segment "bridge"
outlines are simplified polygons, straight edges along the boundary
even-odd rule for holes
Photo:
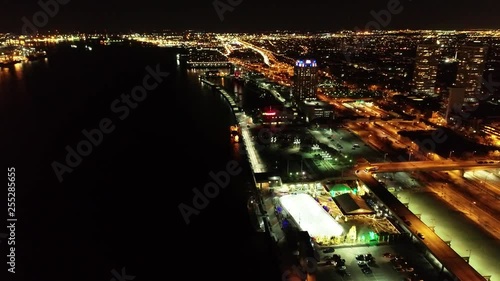
[[[373,163],[367,164],[360,168],[360,170],[365,168],[369,166],[373,167],[374,166],[378,167],[376,173],[398,172],[409,171],[447,171],[458,170],[464,172],[468,170],[487,170],[500,169],[500,161],[484,160],[482,164],[475,160],[460,161],[446,160],[441,161],[418,161],[379,163]]]
[[[187,64],[188,67],[195,68],[212,68],[225,67],[229,67],[231,66],[231,62],[227,61],[188,61]]]
[[[416,121],[412,120],[408,120],[402,119],[400,117],[396,117],[392,116],[383,118],[384,117],[372,117],[352,116],[354,117],[349,117],[342,119],[344,123],[348,123],[348,124],[352,123],[369,122],[377,122],[398,123],[406,123],[410,124]]]
[[[391,193],[369,173],[359,170],[356,175],[368,188],[379,199],[399,218],[405,217],[400,220],[400,224],[406,227],[414,239],[419,239],[433,257],[438,260],[441,265],[441,273],[446,269],[453,276],[455,281],[483,281],[487,279],[478,272],[462,257],[458,254],[430,228],[424,223]],[[425,239],[418,238],[418,233],[422,233],[425,237]]]
[[[347,103],[362,102],[360,101],[366,102],[370,102],[374,101],[374,98],[372,97],[367,97],[351,98],[341,97],[329,96],[319,93],[320,97],[323,101],[328,102],[335,101],[333,102]],[[324,89],[324,87],[322,87],[318,86],[318,90]]]

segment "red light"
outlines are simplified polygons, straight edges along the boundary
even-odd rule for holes
[[[276,112],[266,112],[262,114],[265,116],[275,116],[276,114]]]

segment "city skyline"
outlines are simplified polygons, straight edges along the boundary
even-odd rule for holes
[[[0,117],[2,157],[8,168],[7,210],[9,226],[0,235],[10,281],[69,280],[139,281],[157,279],[154,263],[165,260],[182,280],[203,279],[277,281],[385,280],[390,281],[498,281],[500,253],[500,73],[500,29],[496,13],[500,4],[491,0],[471,3],[401,0],[306,1],[295,5],[284,1],[209,0],[173,3],[57,0],[3,0],[4,16],[0,18]],[[194,262],[191,270],[185,262]]]

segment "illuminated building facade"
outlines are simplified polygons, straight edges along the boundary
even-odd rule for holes
[[[297,60],[295,64],[294,71],[294,81],[293,94],[297,102],[309,100],[317,100],[316,92],[318,83],[318,71],[317,64],[315,60]]]
[[[441,50],[439,45],[435,44],[422,44],[418,45],[417,49],[414,74],[413,78],[413,82],[414,92],[418,93],[422,93],[430,95],[434,95],[435,93],[436,81],[438,66],[441,59]]]
[[[306,122],[312,122],[316,120],[332,120],[335,118],[334,111],[334,107],[326,102],[320,101],[305,101],[300,104],[300,109],[304,114],[306,118]]]
[[[481,94],[482,84],[482,77],[484,72],[486,56],[489,48],[485,46],[470,46],[466,45],[458,47],[457,54],[458,66],[456,82],[457,87],[465,88],[465,102],[470,103],[477,102],[477,96]]]
[[[277,125],[290,124],[300,116],[297,115],[299,115],[296,109],[294,108],[286,108],[286,107],[281,110],[274,108],[270,108],[262,111],[261,114],[262,119],[262,123],[268,125]]]

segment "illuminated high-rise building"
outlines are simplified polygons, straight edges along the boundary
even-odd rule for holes
[[[417,50],[416,57],[414,74],[413,79],[413,88],[414,92],[427,94],[430,95],[435,95],[436,80],[438,68],[439,63],[441,59],[441,50],[439,44],[422,44],[417,46]]]
[[[316,92],[318,84],[318,71],[317,64],[315,60],[297,60],[294,69],[294,81],[293,94],[297,102],[304,101],[313,100],[317,100]]]
[[[481,94],[482,84],[482,78],[484,71],[486,58],[488,50],[488,46],[477,46],[465,45],[459,47],[457,50],[457,57],[458,65],[456,82],[456,86],[459,87],[465,88],[465,102],[469,103],[473,102],[477,102],[477,96]]]

